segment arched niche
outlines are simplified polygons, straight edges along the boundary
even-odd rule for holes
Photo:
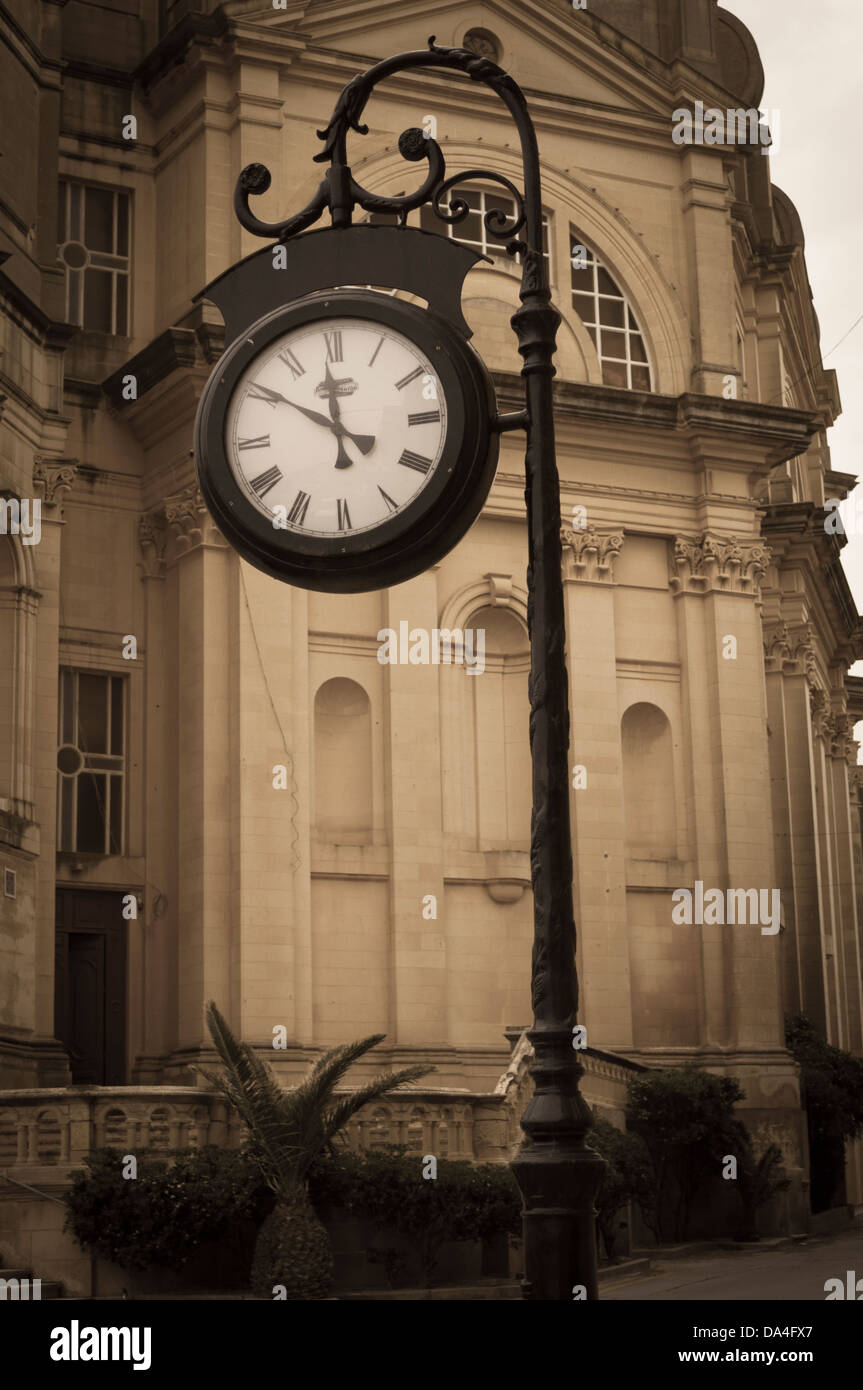
[[[440,618],[441,626],[472,632],[471,649],[476,660],[476,674],[469,674],[464,667],[441,668],[441,698],[444,771],[444,821],[447,838],[461,847],[485,851],[529,849],[531,794],[528,685],[529,667],[529,642],[525,618],[525,597],[509,576],[491,575],[453,596]]]
[[[314,704],[314,788],[315,828],[319,838],[330,841],[365,844],[371,843],[373,818],[371,705],[367,693],[356,681],[338,676],[326,681],[317,691]]]
[[[677,859],[677,816],[674,777],[672,730],[668,718],[658,706],[647,702],[632,704],[624,713],[621,722],[621,734],[626,842],[627,858],[660,861]]]

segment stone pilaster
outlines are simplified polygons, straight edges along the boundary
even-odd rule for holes
[[[770,814],[765,814],[764,791],[769,779],[759,589],[771,558],[769,549],[757,538],[744,539],[708,533],[675,538],[670,585],[677,601],[685,718],[693,760],[693,798],[696,877],[709,887],[771,889],[777,887]],[[782,1048],[780,996],[779,935],[762,935],[759,924],[699,926],[702,955],[702,1045],[745,1052]]]
[[[626,888],[626,859],[614,610],[614,561],[624,543],[623,531],[591,527],[576,529],[562,528],[566,650],[570,704],[570,809],[573,841],[574,899],[579,977],[585,982],[578,1019],[587,1027],[589,1045],[624,1051],[633,1045],[633,1031]],[[573,770],[583,766],[587,785],[574,785]],[[593,1019],[602,1020],[602,1037],[592,1033]]]
[[[175,893],[179,961],[177,1065],[194,1058],[204,1036],[203,1006],[211,998],[225,1011],[230,1008],[231,913],[231,802],[236,793],[230,760],[230,668],[229,617],[231,601],[233,557],[211,521],[199,491],[194,484],[165,499],[165,518],[175,538],[177,634],[177,705],[171,753],[176,769],[177,789],[176,857],[178,866]]]
[[[477,941],[468,955],[453,941],[454,959],[449,959],[446,941],[448,904],[444,895],[439,684],[437,671],[429,666],[388,664],[385,687],[390,797],[392,956],[394,1046],[433,1046],[448,1042],[465,1048],[486,1041],[489,1021],[480,1016],[486,992],[481,955],[491,944]],[[386,592],[385,624],[398,634],[400,621],[431,631],[438,623],[437,574],[433,570]],[[424,920],[421,900],[429,894],[437,896],[438,920]]]
[[[775,619],[764,626],[765,676],[767,695],[772,802],[777,880],[782,896],[785,929],[782,942],[784,1008],[791,1012],[804,1011],[814,1020],[823,1015],[823,980],[820,940],[820,876],[815,807],[814,748],[811,701],[823,698],[820,691],[810,694],[815,676],[814,632],[808,622],[791,625]]]
[[[36,819],[39,825],[39,855],[36,884],[34,1041],[53,1040],[54,1018],[55,909],[58,693],[60,654],[60,609],[59,604],[63,507],[65,497],[76,481],[75,460],[67,457],[36,455],[33,472],[34,494],[41,500],[42,534],[34,561],[34,587],[39,593],[34,680],[35,696],[33,726],[34,761],[33,798]],[[68,1065],[58,1042],[48,1047],[40,1066],[40,1085],[66,1084],[69,1078]]]

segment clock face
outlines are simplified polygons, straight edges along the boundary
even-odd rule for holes
[[[236,383],[225,417],[225,452],[235,479],[251,503],[276,528],[311,537],[340,538],[374,530],[404,512],[433,481],[447,438],[446,392],[432,362],[420,347],[392,326],[366,319],[341,316],[317,320],[279,335],[253,358]]]
[[[431,311],[371,290],[335,288],[283,304],[241,330],[216,365],[202,394],[195,423],[195,453],[199,484],[208,509],[229,543],[248,561],[265,572],[302,587],[331,592],[362,592],[403,582],[434,565],[463,536],[478,515],[491,485],[498,453],[493,383],[460,331]]]

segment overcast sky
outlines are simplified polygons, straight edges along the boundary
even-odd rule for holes
[[[825,366],[836,369],[844,412],[828,436],[835,471],[863,475],[863,244],[863,171],[858,124],[863,87],[863,0],[723,0],[723,7],[746,23],[760,51],[766,82],[761,111],[779,111],[781,122],[779,150],[771,156],[771,179],[787,193],[799,211],[806,240],[806,260],[821,330],[821,348]],[[842,512],[849,538],[843,553],[843,562],[859,609],[863,610],[863,487],[858,487]],[[863,662],[856,663],[854,674],[863,674]],[[857,725],[857,738],[863,734],[863,725]]]

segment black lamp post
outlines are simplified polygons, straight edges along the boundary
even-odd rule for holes
[[[511,225],[500,211],[485,214],[488,234],[507,241],[507,252],[522,258],[521,306],[510,320],[518,339],[526,388],[525,412],[498,419],[497,429],[526,428],[526,499],[529,540],[528,611],[531,651],[530,732],[533,772],[531,863],[534,909],[532,988],[535,1093],[520,1122],[530,1141],[511,1164],[525,1201],[525,1298],[562,1301],[597,1295],[593,1199],[605,1164],[584,1142],[593,1118],[578,1086],[583,1070],[573,1046],[578,1000],[573,910],[568,761],[569,723],[561,562],[561,523],[552,398],[553,359],[559,314],[552,304],[542,251],[542,201],[537,138],[522,89],[497,64],[466,49],[436,47],[432,38],[427,49],[388,58],[352,80],[341,94],[328,127],[319,134],[326,146],[315,160],[331,164],[313,199],[300,213],[277,225],[261,222],[249,209],[249,196],[266,192],[271,178],[264,165],[250,165],[240,173],[234,200],[238,219],[251,233],[284,242],[313,224],[328,207],[334,228],[350,227],[353,208],[397,214],[403,226],[409,211],[429,202],[443,221],[458,222],[467,217],[469,206],[456,196],[445,211],[441,200],[458,181],[480,178],[504,185],[516,201],[517,217]],[[402,133],[398,149],[408,161],[428,160],[428,178],[414,194],[398,197],[376,196],[356,183],[347,162],[347,130],[368,133],[360,118],[374,89],[386,77],[415,67],[457,70],[491,88],[504,101],[518,129],[524,169],[523,197],[510,181],[494,171],[473,169],[447,179],[441,147],[415,127]]]

